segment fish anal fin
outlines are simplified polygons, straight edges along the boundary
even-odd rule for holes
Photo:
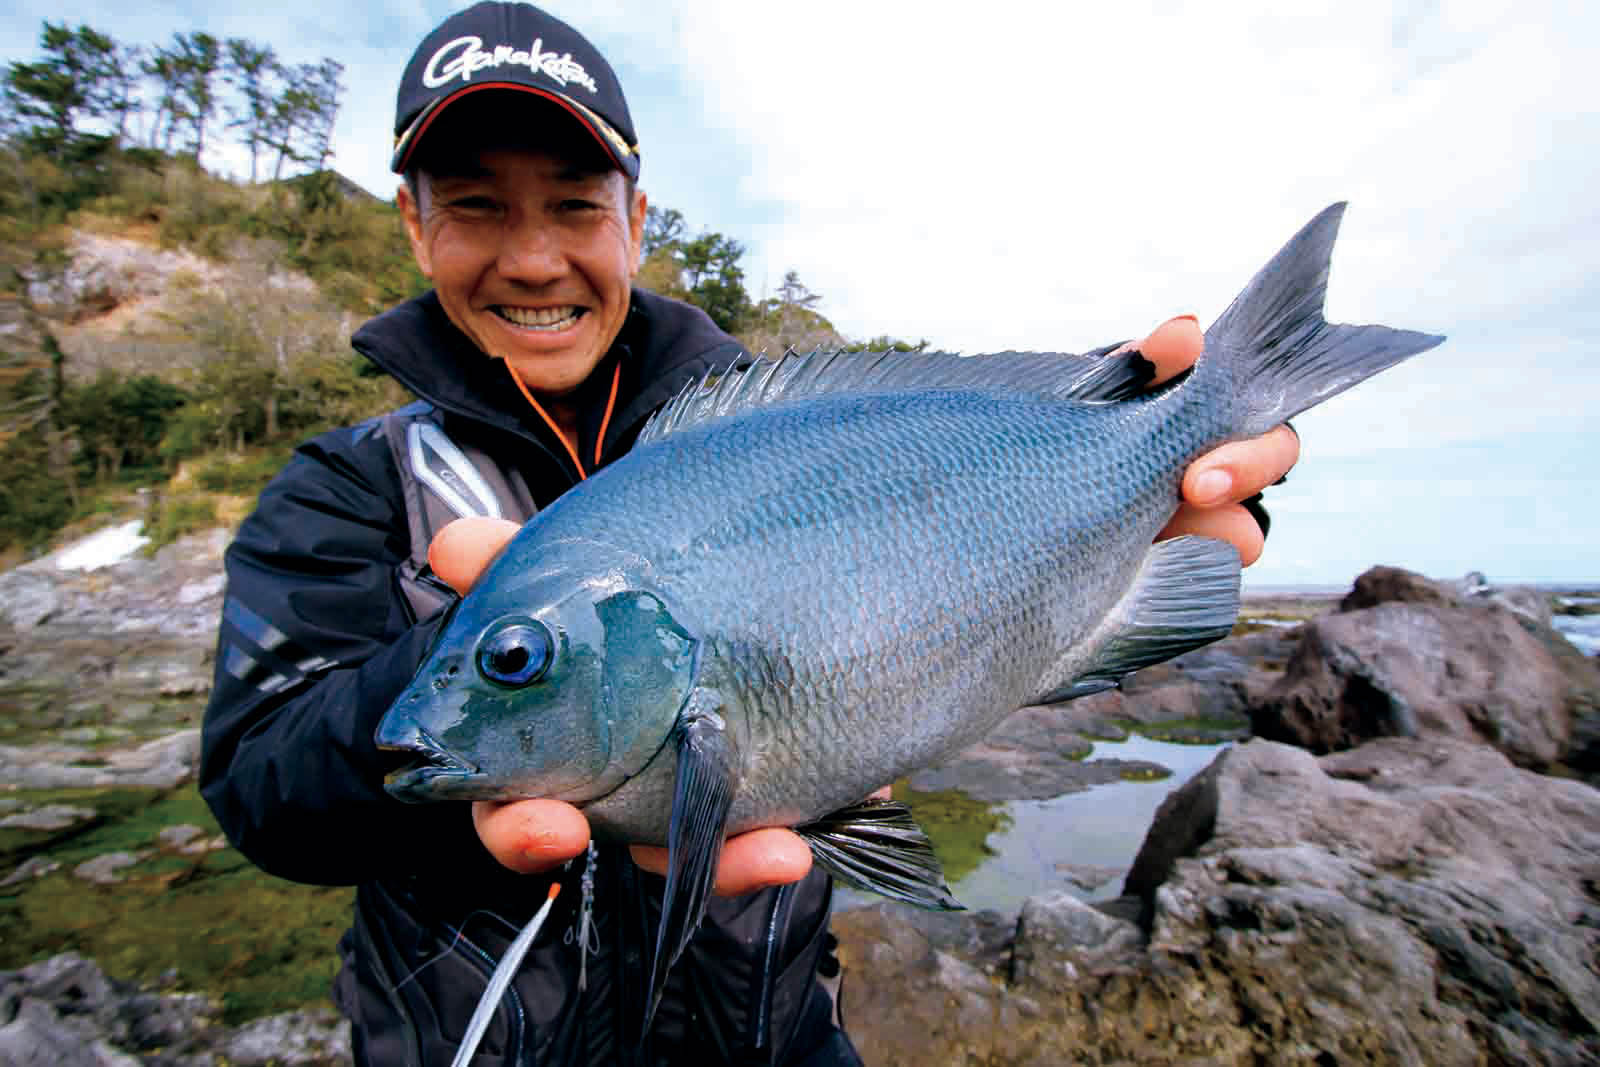
[[[963,910],[963,906],[952,896],[930,842],[905,805],[889,800],[869,799],[795,828],[810,846],[815,860],[844,884],[924,908],[936,910]]]
[[[668,837],[668,869],[657,939],[651,965],[647,1006],[640,1034],[647,1033],[670,970],[698,928],[712,891],[735,789],[733,748],[719,711],[723,702],[714,689],[694,689],[685,705],[672,736],[678,747],[676,778]]]
[[[1124,676],[1218,640],[1230,633],[1238,617],[1241,563],[1236,549],[1229,543],[1208,537],[1182,536],[1154,544],[1131,588],[1110,616],[1120,622],[1092,665],[1071,681],[1035,701],[1041,704],[1060,703],[1116,686]]]

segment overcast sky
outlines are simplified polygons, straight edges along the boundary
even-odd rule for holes
[[[747,243],[747,277],[758,298],[791,269],[823,297],[822,310],[849,336],[892,334],[971,353],[1007,347],[1072,351],[1139,333],[1182,311],[1208,322],[1281,243],[1328,202],[1351,201],[1335,260],[1329,317],[1448,333],[1447,344],[1296,420],[1305,442],[1302,466],[1269,499],[1276,521],[1266,557],[1246,575],[1252,583],[1342,583],[1378,561],[1450,577],[1475,568],[1496,579],[1600,580],[1600,357],[1600,9],[1576,3],[1303,3],[1058,5],[992,0],[982,5],[818,0],[800,7],[735,0],[595,0],[547,5],[594,39],[622,77],[642,140],[643,184],[653,201]],[[333,56],[348,69],[335,163],[344,173],[386,197],[395,82],[413,46],[453,5],[279,3],[252,7],[146,2],[135,10],[64,0],[46,8],[3,10],[0,59],[33,58],[42,18],[88,23],[126,42],[153,43],[192,28],[269,43],[292,62]]]

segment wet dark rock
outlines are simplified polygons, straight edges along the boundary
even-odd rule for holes
[[[959,1062],[1015,1066],[1073,1062],[1253,1064],[1261,1063],[1600,1064],[1600,790],[1519,769],[1491,747],[1445,738],[1383,739],[1320,760],[1297,748],[1256,740],[1231,749],[1162,808],[1128,882],[1134,897],[1090,907],[1061,892],[1028,901],[1009,946],[1011,969],[992,972],[976,964],[962,937],[932,938],[893,905],[838,918],[847,1026],[866,1062],[885,1065]],[[1140,904],[1144,925],[1127,922],[1131,904]]]
[[[1588,759],[1596,705],[1600,703],[1600,673],[1585,659],[1548,627],[1495,601],[1450,600],[1430,586],[1391,575],[1381,589],[1413,596],[1318,618],[1303,628],[1299,646],[1281,680],[1249,707],[1254,734],[1324,753],[1348,748],[1374,737],[1440,735],[1480,741],[1500,749],[1521,766],[1544,769],[1569,759],[1576,735]]]

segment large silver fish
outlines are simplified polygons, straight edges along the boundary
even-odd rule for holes
[[[1115,685],[1122,676],[1227,634],[1237,616],[1239,557],[1228,543],[1189,536],[1151,544],[1177,507],[1184,468],[1220,443],[1257,434],[1443,339],[1379,326],[1333,326],[1322,318],[1328,264],[1343,205],[1331,206],[1294,237],[1207,331],[1204,355],[1182,383],[1136,396],[1112,364],[1058,356],[796,355],[692,388],[652,422],[632,452],[572,490],[525,526],[455,611],[414,682],[381,723],[379,744],[421,757],[387,786],[404,800],[556,797],[581,806],[598,836],[669,845],[670,868],[652,979],[655,990],[700,919],[724,836],[769,824],[801,827],[818,859],[846,881],[930,906],[952,905],[926,841],[899,805],[859,802],[875,788],[962,749],[1020,706],[1063,701]]]

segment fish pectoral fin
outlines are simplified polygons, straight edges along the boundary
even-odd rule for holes
[[[651,964],[649,996],[641,1036],[647,1032],[663,991],[667,974],[701,923],[713,887],[735,789],[734,761],[731,742],[720,714],[721,698],[714,690],[696,689],[691,694],[671,735],[678,747],[676,779],[668,836],[668,871],[655,950]]]
[[[1182,536],[1154,544],[1132,586],[1108,617],[1119,620],[1114,633],[1103,646],[1094,664],[1071,681],[1034,702],[1040,704],[1060,703],[1117,686],[1123,676],[1215,641],[1230,633],[1238,617],[1241,563],[1236,549],[1225,541],[1195,536]]]
[[[928,838],[905,805],[889,800],[869,799],[796,828],[796,832],[808,842],[816,861],[844,884],[921,907],[937,910],[964,910],[951,893]]]

